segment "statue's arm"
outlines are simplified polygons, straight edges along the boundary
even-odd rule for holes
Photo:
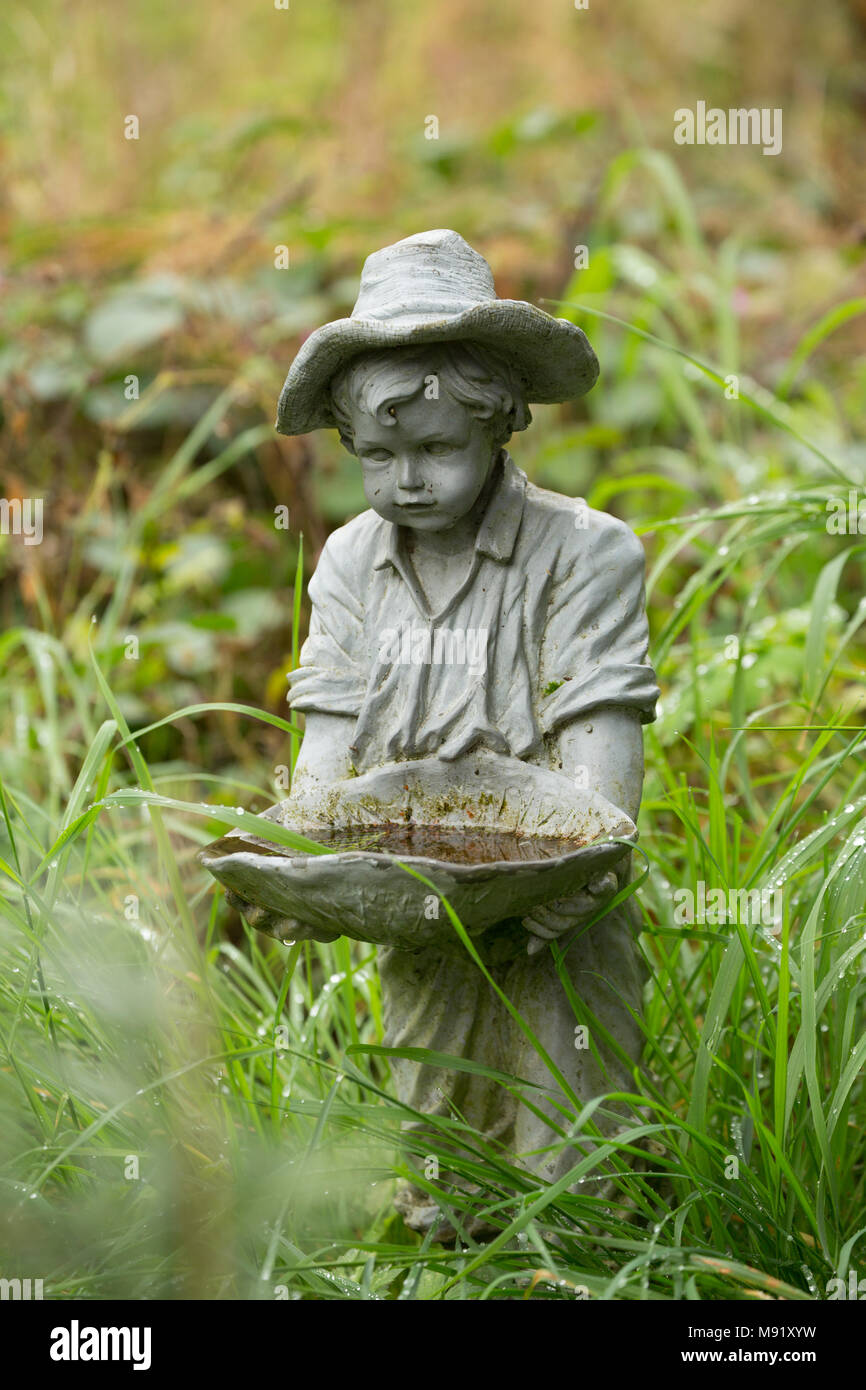
[[[605,707],[593,710],[563,725],[552,735],[554,763],[566,776],[599,793],[633,820],[637,819],[641,798],[644,773],[644,758],[642,728],[639,716],[631,710]],[[587,773],[585,783],[580,771],[584,767]]]
[[[564,724],[551,735],[553,766],[581,786],[598,793],[635,821],[640,807],[644,769],[642,729],[639,714],[630,710],[613,707],[600,707]],[[603,903],[614,895],[630,876],[630,855],[620,861],[617,870],[600,875],[574,896],[539,907],[523,923],[534,939],[528,946],[529,954],[535,954],[547,940],[555,940],[595,914]]]
[[[305,714],[305,731],[292,779],[291,793],[307,791],[316,786],[327,785],[350,776],[353,770],[350,748],[356,723],[356,716],[321,712],[311,710]]]

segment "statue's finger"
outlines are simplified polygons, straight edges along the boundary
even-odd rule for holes
[[[523,924],[527,931],[537,938],[542,940],[542,942],[554,939],[558,933],[556,927],[552,927],[544,923],[537,918],[523,918]]]
[[[587,886],[588,890],[592,895],[597,897],[612,896],[616,891],[618,885],[616,876],[613,872],[609,871],[591,878]]]

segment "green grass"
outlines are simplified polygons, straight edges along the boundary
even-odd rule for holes
[[[543,413],[513,454],[539,483],[576,491],[626,517],[647,543],[652,652],[663,690],[661,718],[646,731],[647,777],[641,815],[643,947],[651,972],[644,1018],[647,1052],[629,1093],[595,1097],[579,1115],[560,1086],[562,1136],[575,1161],[567,1180],[550,1187],[524,1172],[456,1115],[428,1121],[424,1141],[399,1133],[408,1118],[391,1091],[374,951],[349,940],[285,948],[242,928],[195,857],[201,845],[278,799],[271,770],[296,759],[299,729],[265,707],[279,697],[237,699],[222,670],[245,655],[220,646],[222,581],[260,593],[270,563],[226,530],[221,574],[174,582],[171,556],[210,525],[222,475],[255,448],[260,424],[195,460],[230,415],[241,382],[228,387],[166,464],[143,507],[132,507],[108,476],[89,493],[75,522],[68,596],[59,604],[32,580],[41,625],[11,627],[0,638],[0,1202],[3,1275],[44,1279],[47,1297],[438,1298],[811,1299],[862,1263],[866,1218],[863,953],[866,948],[866,802],[862,542],[826,531],[826,499],[863,483],[855,390],[804,379],[801,367],[863,304],[853,299],[822,316],[776,367],[777,391],[748,380],[729,302],[739,248],[709,249],[669,164],[642,156],[611,166],[606,198],[639,166],[657,181],[678,243],[650,275],[634,272],[634,249],[615,237],[563,294],[564,309],[597,339],[606,375],[580,426]],[[392,1195],[412,1152],[483,1186],[496,1239],[447,1249],[419,1241],[392,1212]],[[782,888],[780,930],[676,922],[674,890]],[[211,666],[189,676],[164,635],[143,639],[141,665],[125,656],[125,639],[162,613],[188,620],[183,639],[214,641]],[[301,541],[289,539],[274,582],[291,590],[292,635],[282,669],[298,660],[304,563]],[[117,565],[88,585],[76,582],[106,511]],[[466,1199],[430,1178],[429,1189],[459,1227]],[[614,1104],[629,1122],[615,1140],[598,1142],[598,1123]],[[739,397],[724,395],[730,373],[739,375]],[[503,1085],[533,1095],[518,1078],[495,1077]]]
[[[424,1250],[389,1212],[398,1126],[407,1116],[389,1095],[373,954],[354,942],[287,951],[250,935],[236,947],[218,932],[219,900],[192,857],[213,831],[168,795],[150,801],[145,818],[105,792],[124,775],[117,726],[109,720],[94,735],[64,816],[55,821],[23,791],[7,783],[3,991],[3,1194],[8,1265],[44,1278],[52,1293],[81,1297],[274,1297],[276,1287],[311,1297],[521,1297],[542,1268],[533,1297],[574,1297],[575,1285],[606,1298],[734,1297],[750,1289],[803,1298],[848,1264],[851,1238],[864,1223],[862,977],[866,888],[859,733],[813,734],[794,773],[773,788],[773,807],[754,820],[732,807],[724,763],[711,744],[693,750],[705,776],[686,782],[654,738],[649,746],[656,790],[646,803],[644,843],[653,869],[641,892],[653,979],[646,1017],[648,1068],[636,1079],[632,1131],[583,1155],[577,1138],[570,1182],[548,1187],[518,1172],[480,1136],[464,1133],[459,1117],[439,1123],[443,1168],[450,1138],[461,1135],[471,1155],[450,1166],[485,1186],[501,1235],[485,1246]],[[702,878],[711,886],[785,882],[785,923],[779,941],[752,932],[675,927],[665,884],[688,885]],[[139,755],[135,771],[158,787],[194,795],[191,773],[148,768]],[[834,818],[815,815],[816,799],[836,784],[842,806]],[[647,1134],[654,1139],[650,1173],[629,1166]],[[463,1199],[430,1186],[458,1222]],[[78,698],[95,706],[96,684],[81,672]],[[61,764],[77,753],[59,741],[44,757]],[[603,1175],[613,1175],[614,1196],[592,1196]],[[588,1113],[575,1127],[585,1140],[594,1131]],[[739,1159],[739,1177],[726,1178],[732,1154]],[[668,1179],[664,1197],[652,1174]],[[583,1194],[564,1190],[582,1178]]]

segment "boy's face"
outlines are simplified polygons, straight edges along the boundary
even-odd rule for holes
[[[355,450],[362,466],[364,491],[370,506],[381,516],[396,524],[418,530],[439,531],[448,529],[471,510],[485,485],[498,451],[492,448],[485,420],[479,420],[458,402],[446,395],[434,400],[420,394],[392,408],[393,423],[383,424],[364,412],[352,407],[352,427]]]

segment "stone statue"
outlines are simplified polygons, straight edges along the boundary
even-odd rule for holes
[[[643,966],[638,952],[633,898],[586,926],[628,880],[643,778],[642,724],[654,719],[658,688],[647,654],[643,551],[623,522],[530,483],[505,450],[510,437],[530,425],[529,404],[575,400],[596,383],[598,362],[582,330],[525,302],[498,299],[488,263],[452,230],[434,230],[407,238],[368,257],[352,317],[324,325],[306,340],[291,367],[279,401],[277,429],[290,436],[333,426],[359,463],[370,508],[329,536],[309,588],[313,614],[298,669],[290,674],[290,705],[305,715],[305,732],[289,800],[265,813],[339,853],[319,858],[238,846],[230,835],[203,856],[255,927],[285,940],[334,940],[341,932],[378,943],[388,1045],[463,1056],[538,1084],[531,1106],[484,1077],[396,1058],[391,1069],[399,1098],[423,1114],[459,1114],[544,1178],[556,1180],[578,1161],[562,1137],[577,1112],[490,982],[499,986],[565,1078],[579,1104],[607,1091],[633,1088],[626,1059],[640,1060]],[[415,1229],[439,1228],[441,1213],[429,1194],[410,1183],[398,1195],[398,1209]],[[597,1023],[595,1046],[582,1046],[581,1027],[549,944],[561,942],[572,992]],[[439,905],[444,895],[466,926],[483,971]],[[422,884],[394,860],[426,866]],[[364,827],[393,838],[363,840]]]

